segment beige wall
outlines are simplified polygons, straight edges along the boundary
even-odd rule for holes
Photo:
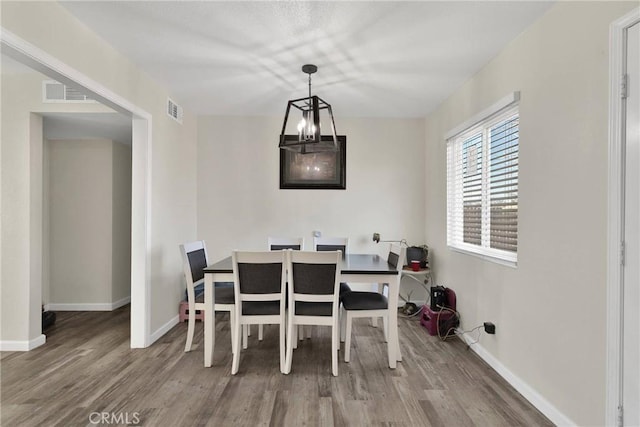
[[[112,142],[112,224],[111,249],[112,253],[111,260],[112,264],[111,272],[112,282],[110,300],[113,304],[131,296],[131,174],[132,170],[131,147],[117,142]]]
[[[6,104],[2,111],[2,187],[2,281],[1,293],[2,309],[0,314],[2,339],[9,341],[19,341],[32,340],[38,337],[41,325],[35,314],[19,307],[40,306],[42,289],[41,260],[31,263],[23,261],[29,260],[33,253],[42,250],[42,234],[32,233],[32,227],[37,228],[38,219],[42,219],[42,202],[32,195],[42,188],[42,120],[39,116],[6,108]],[[3,85],[2,96],[4,100],[9,88]],[[34,175],[30,173],[33,165]]]
[[[102,303],[109,302],[111,297],[112,188],[112,140],[79,140],[75,141],[59,140],[50,140],[49,144],[50,166],[50,258],[51,272],[50,281],[51,303]]]
[[[350,236],[352,252],[388,251],[388,245],[372,243],[372,232],[380,232],[384,240],[405,238],[415,244],[423,243],[424,227],[424,121],[416,119],[352,119],[336,116],[337,133],[347,135],[347,190],[280,190],[278,138],[283,118],[249,117],[207,117],[198,118],[198,237],[206,240],[210,257],[215,259],[228,256],[233,249],[265,249],[268,236],[304,236],[307,249],[312,249],[312,230],[319,230],[326,236]]]
[[[41,307],[42,279],[42,265],[43,239],[42,235],[43,213],[43,200],[42,196],[43,180],[43,121],[41,116],[30,112],[29,116],[28,147],[29,152],[30,190],[28,194],[29,206],[28,217],[30,233],[22,238],[28,241],[30,258],[34,261],[29,264],[29,281],[22,284],[29,292],[29,302],[34,306]],[[28,310],[27,314],[30,336],[37,336],[41,326],[41,311]]]
[[[130,296],[130,236],[131,152],[130,147],[110,140],[95,139],[91,140],[48,140],[49,168],[48,184],[50,191],[49,242],[50,262],[50,304],[98,304],[109,305]]]
[[[610,23],[634,7],[638,3],[582,2],[560,2],[523,33],[426,119],[426,168],[427,172],[426,215],[427,239],[434,249],[434,267],[441,282],[457,291],[463,327],[468,329],[492,320],[497,326],[496,336],[483,335],[480,344],[489,354],[577,425],[603,425],[605,394],[606,209],[607,197],[608,32]],[[448,250],[446,246],[446,146],[443,135],[450,130],[512,91],[521,91],[520,116],[519,239],[518,266],[514,269]]]
[[[2,2],[2,26],[13,33],[75,69],[152,115],[152,139],[149,163],[151,171],[150,193],[152,221],[149,225],[148,248],[151,310],[150,317],[151,334],[176,317],[182,292],[178,244],[196,237],[196,128],[195,117],[185,110],[183,126],[178,124],[165,114],[165,105],[168,94],[165,90],[72,16],[58,4],[53,2]],[[5,129],[4,121],[9,105],[19,98],[6,95],[7,86],[3,84],[2,173],[2,321],[1,340],[30,341],[39,335],[39,323],[27,332],[27,316],[39,308],[40,302],[29,294],[29,287],[14,285],[31,283],[32,279],[28,273],[32,264],[30,244],[25,239],[32,231],[28,218],[32,207],[29,201],[31,168],[29,151],[25,143],[28,139],[28,126],[22,116],[16,118],[9,129]]]

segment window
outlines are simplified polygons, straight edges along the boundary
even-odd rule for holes
[[[512,96],[507,108],[500,108],[496,114],[484,114],[484,119],[456,133],[447,140],[447,243],[450,248],[476,254],[513,265],[517,262],[518,230],[518,165],[519,143],[519,114],[517,105],[513,105],[517,98]]]

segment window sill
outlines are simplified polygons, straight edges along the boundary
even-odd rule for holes
[[[513,268],[517,268],[517,254],[516,259],[512,260],[503,258],[497,256],[468,249],[452,246],[447,246],[451,251],[469,255],[491,262],[505,266]]]

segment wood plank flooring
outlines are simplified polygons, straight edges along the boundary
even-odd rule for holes
[[[351,363],[339,362],[339,377],[331,377],[330,334],[327,328],[314,327],[312,337],[302,342],[294,352],[292,373],[285,376],[279,372],[277,326],[266,326],[263,342],[257,342],[257,327],[249,341],[249,348],[243,351],[238,375],[230,376],[231,360],[228,315],[222,312],[216,316],[216,347],[213,368],[203,368],[203,326],[197,323],[193,351],[183,353],[187,326],[182,322],[147,349],[129,349],[129,310],[127,306],[112,312],[59,312],[56,325],[48,331],[46,344],[30,352],[3,352],[0,361],[0,421],[2,426],[78,426],[97,425],[195,426],[547,426],[552,424],[459,340],[442,341],[427,334],[416,318],[399,318],[400,337],[403,357],[396,370],[388,369],[381,329],[371,327],[367,318],[354,321]]]

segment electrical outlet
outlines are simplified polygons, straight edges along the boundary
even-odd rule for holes
[[[484,322],[484,329],[487,334],[495,334],[495,324],[494,324],[491,322]]]

